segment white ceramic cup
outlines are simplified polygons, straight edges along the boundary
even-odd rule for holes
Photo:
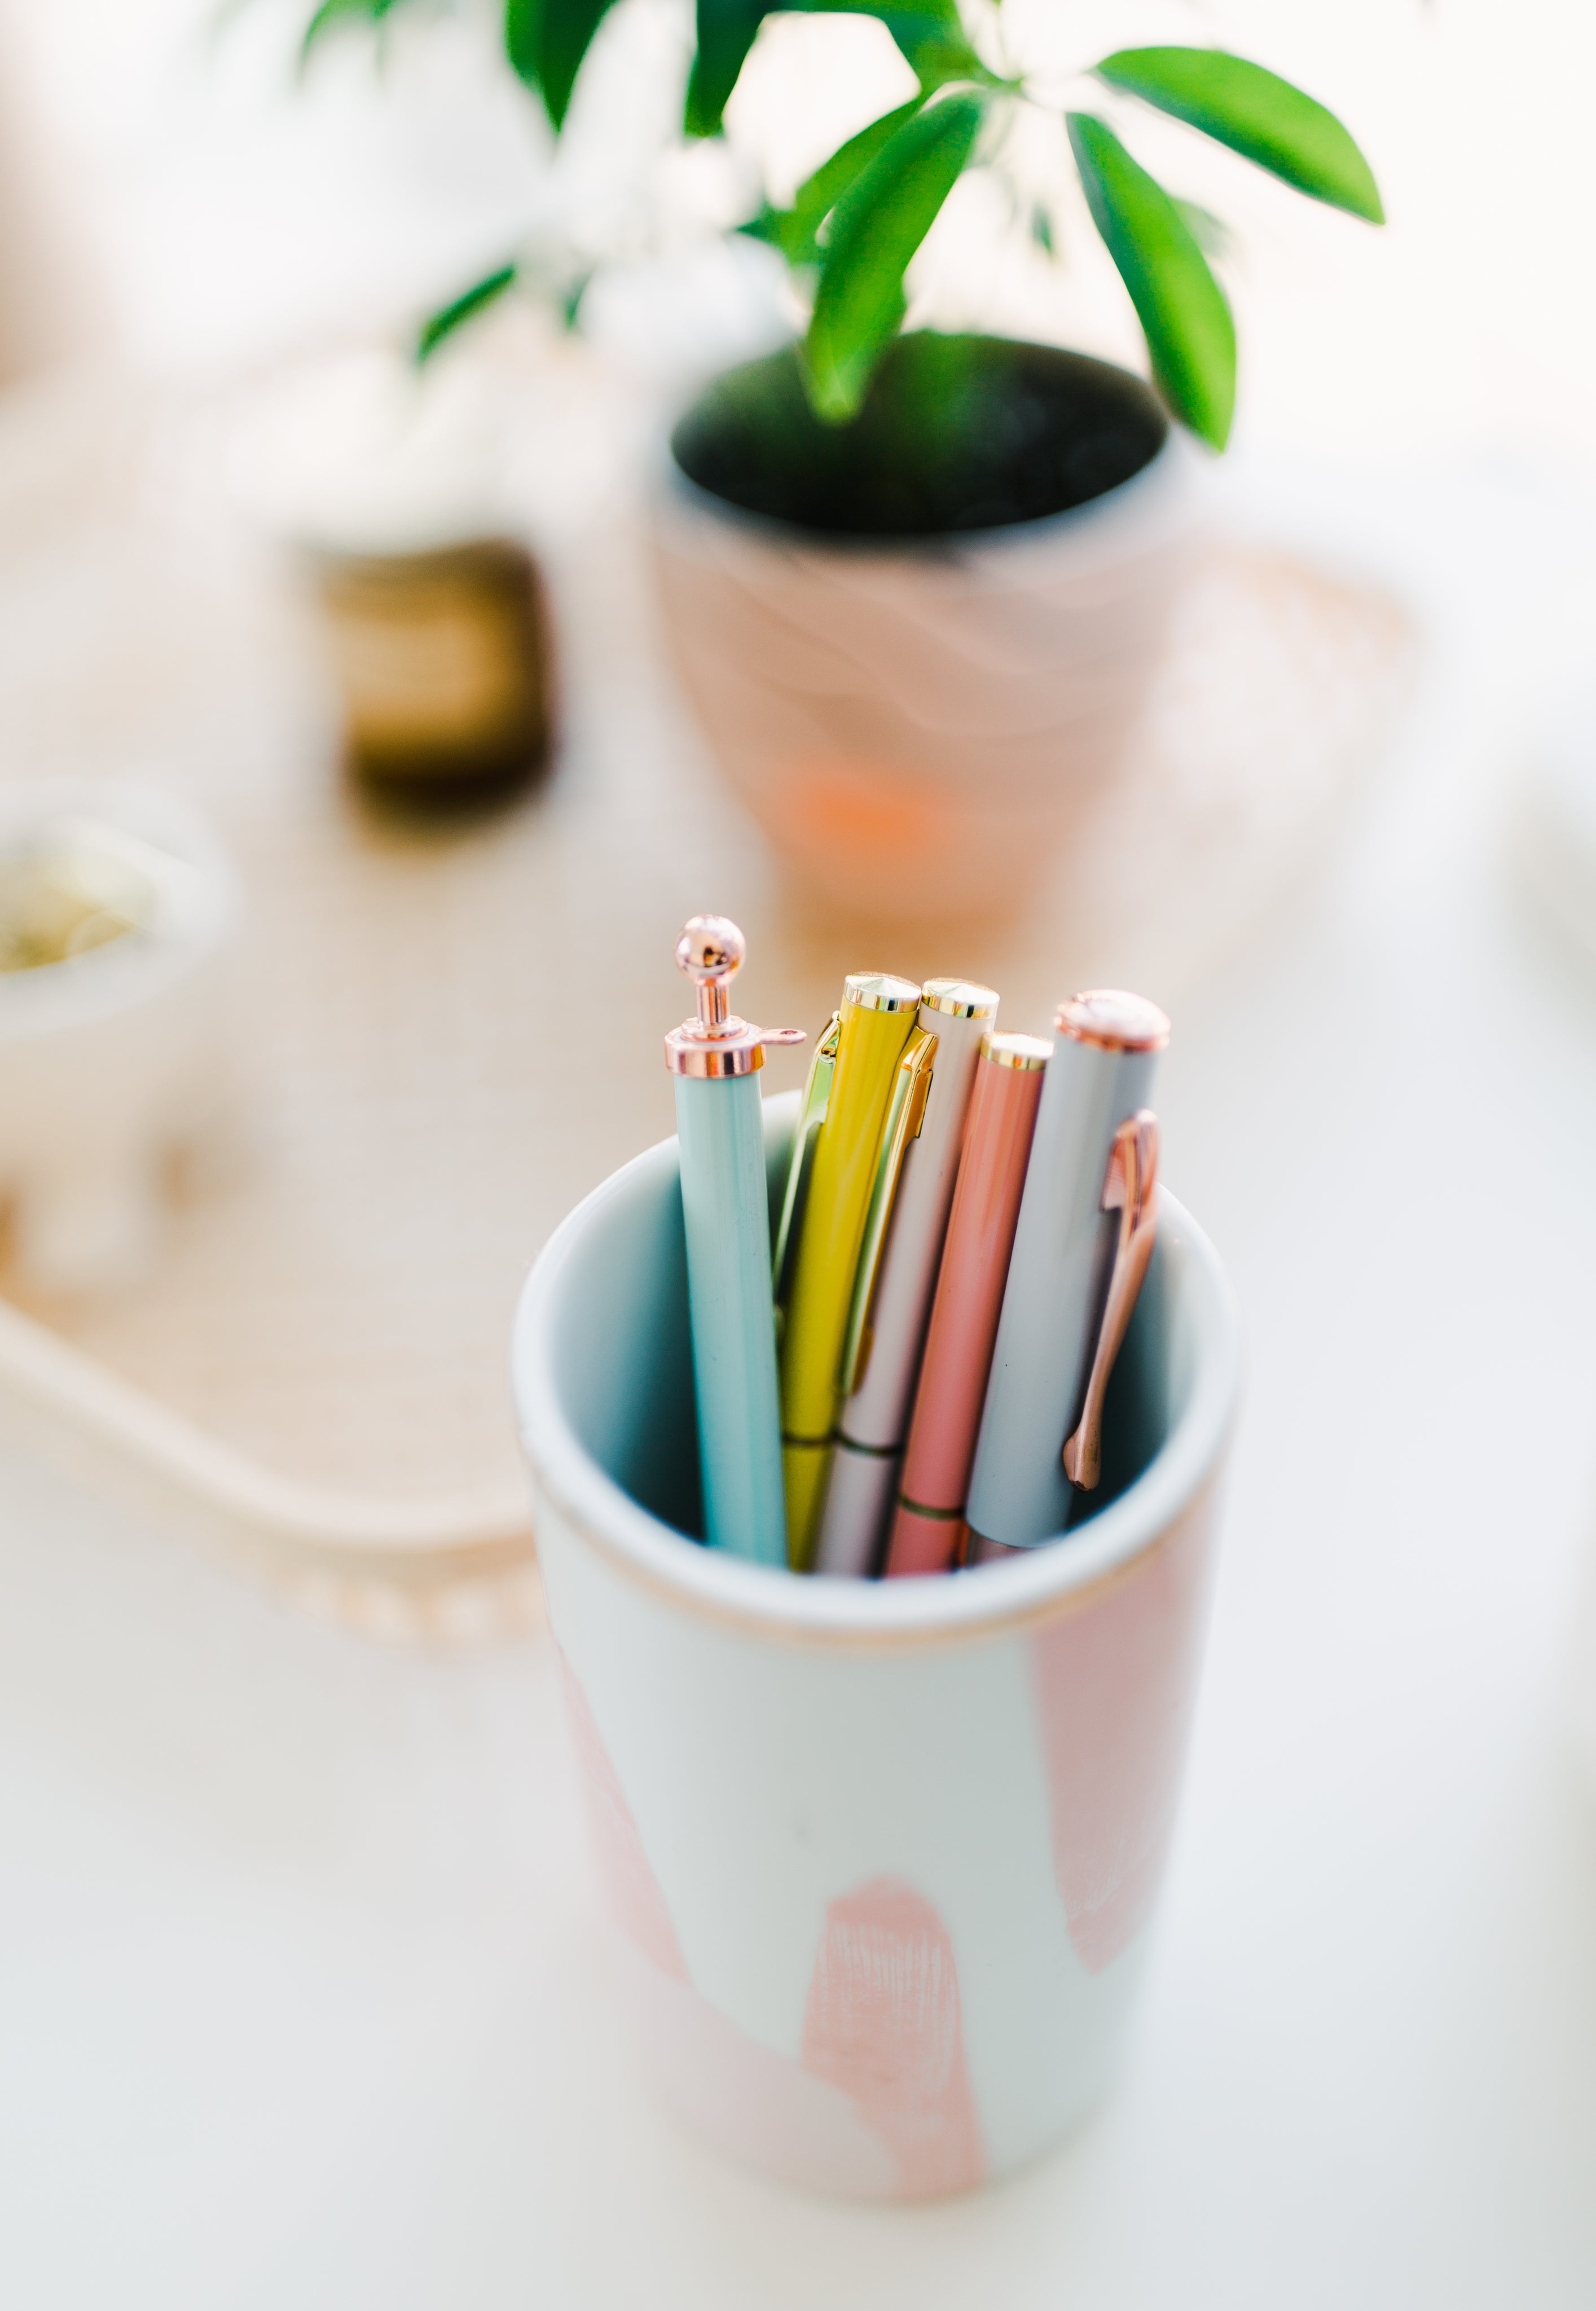
[[[1034,2157],[1086,2112],[1112,2075],[1139,1976],[1173,1818],[1201,1648],[1217,1487],[1236,1389],[1239,1349],[1232,1303],[1211,1247],[1172,1197],[1161,1196],[1159,1247],[1117,1372],[1106,1426],[1105,1507],[1067,1541],[977,1572],[887,1583],[798,1577],[714,1554],[681,1536],[696,1519],[693,1398],[676,1141],[627,1164],[575,1209],[543,1251],[522,1295],[513,1344],[513,1385],[531,1470],[539,1549],[624,1996],[646,2064],[676,2108],[728,2154],[807,2188],[870,2198],[931,2196],[971,2188]],[[793,1097],[767,1103],[767,1155],[778,1176],[797,1110]]]

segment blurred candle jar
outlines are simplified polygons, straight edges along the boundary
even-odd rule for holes
[[[531,556],[513,539],[484,537],[423,552],[381,555],[321,553],[316,561],[344,703],[349,762],[362,781],[420,801],[449,802],[521,785],[545,762],[549,746],[548,655],[542,590]]]
[[[396,354],[367,353],[322,365],[280,395],[245,448],[248,493],[304,552],[323,607],[344,709],[347,763],[362,784],[388,798],[426,807],[472,803],[523,787],[548,763],[553,723],[553,658],[544,588],[533,556],[513,529],[501,482],[499,416],[490,387],[462,357],[444,357],[424,371]]]
[[[239,911],[232,874],[204,827],[170,798],[131,789],[53,785],[14,786],[0,796],[0,1190],[10,1208],[10,1265],[21,1283],[45,1290],[82,1289],[136,1281],[159,1249],[163,1179],[172,1156],[212,1118],[222,1077],[229,991],[224,963]]]

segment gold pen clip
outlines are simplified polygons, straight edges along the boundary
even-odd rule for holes
[[[1156,1224],[1156,1201],[1159,1132],[1156,1114],[1145,1108],[1118,1127],[1111,1149],[1101,1202],[1103,1211],[1119,1210],[1121,1217],[1096,1344],[1079,1420],[1062,1450],[1063,1467],[1070,1482],[1084,1491],[1095,1489],[1100,1480],[1103,1410],[1108,1382],[1140,1291],[1154,1247]]]
[[[873,1316],[884,1250],[907,1147],[921,1130],[932,1077],[938,1037],[929,1030],[916,1026],[898,1063],[885,1118],[854,1286],[841,1365],[840,1390],[844,1399],[855,1393],[864,1380],[873,1345]]]
[[[817,1135],[827,1112],[841,1033],[842,1015],[835,1011],[815,1047],[791,1148],[772,1264],[773,1287],[779,1334],[791,1266],[801,1231]]]

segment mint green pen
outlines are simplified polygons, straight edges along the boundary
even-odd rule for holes
[[[665,1036],[667,1064],[674,1077],[705,1532],[710,1545],[761,1563],[785,1567],[787,1556],[768,1204],[760,1085],[765,1045],[802,1042],[802,1030],[762,1030],[728,1013],[728,986],[746,955],[744,935],[728,919],[702,915],[689,921],[676,948],[676,964],[696,984],[698,1016]]]

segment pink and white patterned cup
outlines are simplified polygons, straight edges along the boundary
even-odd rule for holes
[[[624,1993],[646,2066],[678,2111],[730,2156],[810,2190],[874,2199],[929,2197],[971,2189],[1043,2151],[1090,2106],[1113,2074],[1139,1977],[1174,1814],[1202,1644],[1219,1478],[1235,1398],[1239,1352],[1233,1305],[1212,1248],[1173,1197],[1161,1194],[1159,1248],[1117,1372],[1106,1426],[1103,1508],[1065,1542],[967,1574],[883,1583],[790,1576],[695,1546],[693,1414],[676,1141],[635,1158],[574,1210],[543,1251],[522,1295],[513,1344],[513,1384],[532,1479],[540,1554]],[[796,1101],[766,1104],[772,1177],[783,1168]]]

